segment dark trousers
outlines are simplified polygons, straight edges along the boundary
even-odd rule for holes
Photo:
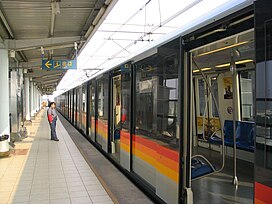
[[[51,133],[51,139],[57,139],[56,130],[56,123],[57,119],[53,119],[52,123],[50,123]]]

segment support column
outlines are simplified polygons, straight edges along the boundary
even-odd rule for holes
[[[11,72],[10,89],[10,95],[9,97],[10,101],[9,101],[11,118],[11,130],[13,133],[17,133],[19,131],[19,127],[18,122],[19,124],[18,117],[18,108],[17,103],[18,103],[17,99],[18,85],[18,74],[17,70],[12,70]]]
[[[34,97],[35,105],[35,112],[36,114],[38,109],[37,106],[37,102],[38,98],[37,100],[38,96],[38,91],[36,85],[34,86],[35,94],[35,99]]]
[[[39,93],[38,101],[38,105],[39,111],[41,108],[41,99],[40,101],[41,97],[41,94]]]
[[[19,75],[19,79],[18,77],[19,82],[18,97],[17,102],[18,100],[19,114],[19,119],[20,131],[23,126],[23,122],[25,117],[24,118],[25,113],[25,109],[24,94],[25,94],[24,91],[24,85],[23,81],[24,81],[23,73],[23,69],[19,69],[18,71]]]
[[[6,134],[10,135],[9,116],[9,77],[8,73],[9,71],[9,67],[8,50],[0,49],[0,88],[1,92],[0,103],[0,135]]]
[[[27,76],[25,76],[24,81],[25,97],[25,103],[26,119],[28,121],[30,121],[30,115],[31,117],[30,108],[30,84],[29,77]]]
[[[39,91],[37,87],[37,104],[36,102],[37,106],[37,110],[39,110],[39,94],[40,96]]]
[[[33,86],[34,84],[33,90],[34,88],[33,92],[34,90],[34,96],[33,94],[34,98],[33,96],[33,102],[34,106],[33,107],[34,114],[36,117],[36,107],[37,109],[36,105],[37,97],[37,93],[36,86],[34,85],[36,85],[34,81]]]
[[[34,112],[35,114],[34,109],[34,84],[31,80],[30,85],[30,105],[31,117],[34,117]]]

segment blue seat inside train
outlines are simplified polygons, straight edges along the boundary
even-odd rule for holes
[[[191,175],[192,179],[198,178],[199,177],[213,172],[213,170],[211,166],[207,163],[206,164],[205,160],[198,157],[194,157],[193,159],[192,157],[191,166]]]
[[[254,150],[255,132],[255,124],[254,122],[244,121],[237,121],[236,134],[236,140],[237,148],[253,152]]]
[[[236,144],[238,149],[246,150],[247,151],[254,152],[255,131],[255,124],[254,122],[246,121],[236,121]],[[225,120],[224,126],[223,130],[225,138],[225,145],[228,146],[233,147],[234,144],[233,139],[233,121],[231,120]],[[209,138],[209,142],[213,144],[222,144],[222,141],[220,137],[216,136],[211,136],[213,137]]]

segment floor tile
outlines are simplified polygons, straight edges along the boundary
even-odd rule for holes
[[[96,190],[88,191],[89,195],[92,196],[108,196],[107,192],[103,189],[99,190]]]
[[[78,197],[88,197],[89,196],[87,191],[73,191],[69,192],[69,194],[71,198]]]
[[[63,193],[67,192],[68,194],[68,190],[67,187],[63,187],[57,188],[52,187],[51,189],[50,187],[50,193],[58,193],[65,192]]]
[[[74,191],[85,191],[86,189],[84,185],[80,186],[68,186],[68,190],[69,192]]]
[[[49,193],[45,192],[47,193],[33,194],[32,193],[29,197],[29,201],[32,201],[30,202],[34,201],[38,201],[49,200]]]
[[[50,201],[48,200],[39,200],[38,204],[50,204]],[[29,203],[27,204],[37,204],[37,201],[29,201]],[[61,204],[61,203],[60,202],[60,204]]]
[[[64,199],[58,199],[50,200],[50,204],[71,204],[71,203],[70,199],[66,199],[68,198]]]
[[[50,192],[49,198],[51,199],[49,200],[58,199],[69,198],[69,196],[68,192],[61,192],[53,193],[55,192]]]
[[[107,195],[108,196],[101,195],[103,196],[90,196],[90,197],[93,203],[94,201],[94,203],[97,202],[104,202],[111,201],[110,197]]]
[[[88,204],[92,203],[92,200],[88,197],[79,197],[77,198],[71,198],[72,204]]]
[[[26,195],[19,196],[15,195],[11,197],[10,196],[9,202],[13,203],[20,202],[28,202],[29,200],[29,196],[24,196]]]
[[[101,186],[103,185],[85,185],[85,187],[88,191],[99,190],[103,190],[105,189]]]

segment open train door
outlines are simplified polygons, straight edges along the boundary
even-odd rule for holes
[[[111,72],[110,77],[110,112],[109,110],[110,116],[109,147],[112,158],[117,162],[123,167],[128,170],[130,170],[130,166],[131,142],[130,144],[131,136],[131,101],[131,62],[126,63],[121,65]]]
[[[272,84],[271,80],[272,76],[272,12],[272,5],[270,0],[258,0],[254,2],[255,25],[256,47],[255,45],[256,65],[256,142],[255,165],[255,191],[254,196],[255,203],[271,203],[272,197],[272,136],[270,131],[272,124]]]

